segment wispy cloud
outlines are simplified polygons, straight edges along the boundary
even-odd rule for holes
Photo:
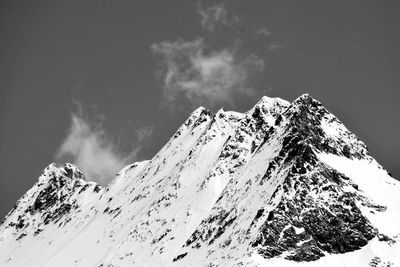
[[[99,183],[105,185],[114,178],[116,173],[126,165],[136,160],[138,153],[142,148],[143,143],[152,133],[152,128],[148,127],[140,128],[136,131],[137,135],[137,139],[132,149],[132,152],[127,155],[121,151],[113,141],[106,133],[101,123],[93,123],[80,112],[71,113],[71,125],[66,137],[57,151],[56,156],[56,161],[69,161],[75,164],[85,174],[88,179]]]
[[[199,1],[196,7],[196,10],[200,17],[200,21],[202,28],[210,31],[214,31],[217,28],[218,24],[229,25],[231,23],[228,17],[227,11],[226,7],[224,3],[213,3],[212,5],[204,7],[203,6],[201,1]]]
[[[234,106],[234,99],[236,95],[255,96],[255,91],[250,87],[248,83],[250,76],[257,72],[262,71],[264,64],[263,60],[252,54],[244,56],[239,55],[237,47],[233,47],[220,50],[209,50],[202,39],[198,39],[191,41],[185,41],[180,39],[176,41],[165,41],[151,45],[151,49],[156,53],[161,54],[164,58],[161,71],[164,78],[163,92],[167,104],[174,106],[183,97],[190,101],[193,107],[200,105],[205,105],[212,107],[226,103]]]
[[[260,27],[262,28],[259,28],[256,32],[257,35],[263,37],[270,37],[272,34],[272,32],[265,27]]]
[[[256,33],[256,35],[257,39],[262,38],[268,41],[269,44],[267,46],[270,51],[276,54],[278,54],[284,47],[283,43],[287,43],[288,42],[284,40],[279,41],[277,40],[275,34],[273,37],[273,33],[267,27],[263,26],[263,27],[257,29],[255,33]]]
[[[276,42],[273,43],[268,46],[268,48],[269,50],[276,53],[283,49],[283,47],[280,43]]]

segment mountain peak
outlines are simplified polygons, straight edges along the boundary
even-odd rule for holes
[[[283,99],[278,97],[274,97],[262,96],[258,103],[255,105],[271,105],[276,104],[276,103],[289,105],[290,103],[287,101]]]
[[[267,96],[263,96],[253,108],[249,111],[250,113],[256,109],[257,108],[259,108],[263,110],[264,111],[279,111],[284,107],[286,107],[290,105],[290,103],[289,102],[278,97],[276,97],[272,98]]]
[[[295,101],[298,100],[305,101],[314,100],[314,98],[308,93],[304,93],[297,97]]]
[[[190,116],[198,116],[203,113],[209,113],[210,111],[206,108],[202,106],[200,106],[192,112]]]
[[[40,178],[46,178],[63,177],[67,177],[71,179],[79,179],[87,181],[84,175],[78,168],[78,167],[71,163],[66,163],[65,162],[64,167],[58,167],[56,163],[54,163],[54,162],[50,164],[44,169]]]
[[[322,104],[317,100],[313,98],[310,94],[306,93],[301,95],[293,101],[293,105],[300,106],[298,105],[308,106],[312,105],[313,106],[322,106]]]
[[[84,175],[78,168],[78,167],[73,164],[69,163],[65,163],[65,165],[63,169],[65,173],[66,176],[72,179],[79,179],[86,180],[85,176]]]

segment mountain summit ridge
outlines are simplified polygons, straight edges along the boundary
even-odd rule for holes
[[[63,168],[50,163],[33,187],[17,202],[15,207],[6,217],[0,227],[0,264],[6,266],[156,266],[261,266],[272,264],[287,266],[302,264],[320,266],[324,264],[341,265],[347,261],[349,266],[382,266],[400,264],[396,251],[400,248],[400,183],[392,178],[370,155],[365,144],[317,101],[305,93],[291,103],[279,98],[264,97],[246,113],[220,110],[214,115],[206,108],[200,107],[194,111],[159,152],[150,160],[134,163],[123,168],[109,186],[103,188],[92,182],[88,182],[76,166],[67,163]]]

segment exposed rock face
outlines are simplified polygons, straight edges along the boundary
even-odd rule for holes
[[[0,228],[0,263],[11,266],[27,264],[31,266],[77,265],[86,266],[145,266],[151,265],[184,266],[254,266],[279,262],[285,266],[290,263],[322,261],[337,262],[333,255],[344,255],[354,263],[354,257],[359,257],[361,264],[391,262],[384,258],[397,248],[400,231],[400,184],[389,176],[385,170],[371,157],[365,145],[317,101],[304,94],[292,103],[280,99],[263,97],[249,112],[243,113],[220,110],[214,116],[205,108],[196,109],[153,159],[132,164],[121,170],[110,186],[104,189],[92,182],[87,182],[83,174],[70,163],[59,169],[53,164],[46,168],[36,184],[17,203],[4,220]],[[365,247],[377,242],[388,250],[361,257]],[[399,224],[387,224],[389,217],[398,220]]]
[[[344,253],[358,249],[365,245],[377,234],[377,230],[371,224],[362,214],[355,202],[358,197],[356,193],[344,192],[338,184],[342,182],[342,176],[331,171],[325,166],[316,166],[314,173],[310,175],[303,175],[291,172],[285,179],[282,187],[278,189],[283,191],[281,201],[275,209],[269,212],[266,219],[260,228],[260,233],[252,243],[264,257],[270,258],[280,255],[285,252],[291,252],[285,258],[299,261],[307,261],[316,260],[326,253]]]

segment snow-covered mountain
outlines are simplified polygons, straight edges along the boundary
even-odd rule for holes
[[[168,142],[151,160],[135,163],[122,169],[107,189],[86,180],[84,176],[72,163],[60,168],[53,163],[45,169],[37,182],[16,204],[0,225],[0,266],[252,266],[400,266],[400,183],[391,177],[370,155],[365,145],[317,101],[304,94],[291,103],[278,98],[263,97],[252,109],[245,113],[220,110],[214,115],[202,106],[194,111]]]

